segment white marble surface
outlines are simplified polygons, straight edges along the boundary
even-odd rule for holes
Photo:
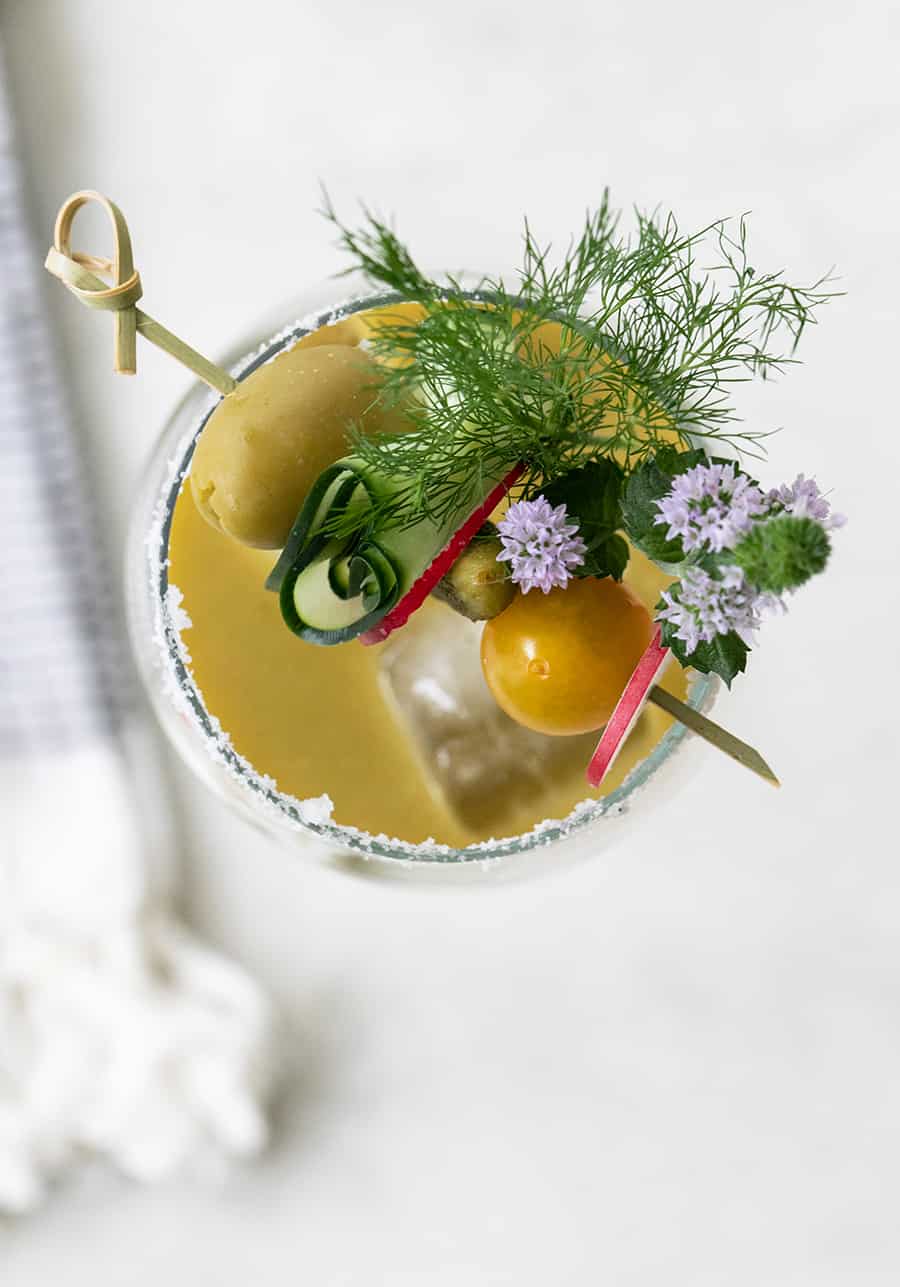
[[[400,215],[402,229],[427,262],[492,264],[515,257],[520,215],[562,240],[607,182],[622,202],[671,204],[689,225],[749,208],[758,260],[807,277],[836,262],[847,290],[805,342],[805,366],[743,402],[757,426],[783,425],[766,478],[815,471],[851,516],[828,577],[802,594],[790,619],[772,625],[748,679],[720,707],[734,728],[765,748],[786,784],[775,794],[704,751],[702,774],[607,857],[526,884],[433,889],[356,878],[287,856],[180,780],[192,917],[266,979],[288,1015],[291,1073],[275,1149],[256,1169],[148,1192],[91,1172],[31,1222],[0,1230],[2,1285],[229,1287],[256,1281],[317,1284],[630,1285],[821,1287],[896,1283],[900,1270],[896,1196],[900,1175],[900,881],[894,835],[897,702],[877,673],[897,652],[896,515],[898,23],[888,3],[636,4],[344,3],[7,0],[3,12],[38,241],[46,240],[60,198],[81,185],[109,190],[129,214],[150,311],[215,353],[276,299],[339,266],[315,210],[320,177],[345,209],[356,195]],[[185,385],[179,370],[145,346],[138,380],[113,379],[108,318],[87,316],[47,282],[111,539],[121,541],[132,486],[161,418]]]

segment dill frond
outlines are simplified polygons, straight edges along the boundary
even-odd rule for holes
[[[338,231],[340,245],[369,278],[424,306],[424,319],[417,325],[399,321],[381,327],[374,342],[375,356],[384,360],[383,399],[404,404],[415,426],[410,434],[375,439],[354,431],[352,452],[396,482],[390,504],[392,522],[411,523],[424,516],[437,522],[481,499],[487,486],[517,462],[525,463],[524,495],[591,460],[614,453],[627,472],[662,444],[729,446],[741,453],[759,455],[764,435],[736,427],[731,387],[756,376],[764,378],[794,362],[797,343],[821,304],[831,297],[828,275],[807,286],[790,285],[781,272],[761,273],[749,263],[746,219],[718,221],[693,234],[682,234],[674,217],[635,212],[636,232],[625,237],[606,195],[557,264],[525,224],[522,268],[514,285],[488,276],[473,290],[452,279],[436,281],[424,274],[389,225],[365,208],[360,229],[345,228],[327,198],[324,213]],[[560,347],[546,345],[540,333],[547,321],[559,323]],[[712,254],[708,267],[698,267],[698,256]]]

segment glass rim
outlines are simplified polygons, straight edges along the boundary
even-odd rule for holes
[[[174,512],[199,436],[220,399],[209,390],[209,406],[185,434],[167,465],[165,480],[157,493],[154,524],[143,540],[148,564],[156,640],[167,675],[165,696],[178,712],[187,716],[213,756],[246,790],[245,806],[255,817],[259,804],[270,819],[356,854],[408,864],[481,864],[546,847],[584,832],[593,823],[623,815],[631,798],[654,778],[682,744],[688,730],[675,721],[648,755],[607,795],[578,802],[565,818],[545,820],[526,832],[458,847],[431,840],[414,843],[315,816],[317,800],[304,801],[280,791],[273,781],[241,755],[206,704],[189,667],[189,658],[178,620],[178,604],[172,600],[168,571],[168,549]],[[363,310],[406,302],[398,291],[378,291],[354,296],[293,323],[260,345],[256,351],[229,365],[230,372],[239,382],[305,336]],[[687,701],[694,709],[707,710],[719,689],[714,676],[695,673],[690,678]],[[470,298],[484,298],[484,293],[473,289]],[[179,405],[183,407],[197,387]]]

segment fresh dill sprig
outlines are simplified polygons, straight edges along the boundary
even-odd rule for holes
[[[390,522],[408,524],[425,517],[437,523],[475,503],[516,462],[525,464],[524,495],[592,460],[614,454],[626,472],[663,445],[724,444],[745,454],[760,454],[762,434],[736,428],[730,386],[780,370],[794,361],[796,345],[820,305],[833,295],[827,275],[809,286],[791,285],[781,272],[760,273],[748,261],[746,220],[716,222],[694,234],[682,234],[674,217],[636,212],[636,234],[624,237],[606,195],[557,265],[525,224],[523,265],[514,288],[487,276],[472,290],[453,277],[439,282],[423,273],[391,228],[368,209],[356,231],[342,225],[328,199],[323,212],[339,232],[339,243],[365,275],[423,306],[423,319],[415,324],[400,317],[380,325],[372,346],[385,374],[379,397],[403,405],[414,425],[410,434],[374,438],[354,430],[352,453],[393,480]],[[712,264],[701,269],[697,257],[711,250]],[[545,327],[548,321],[559,324],[551,344]]]

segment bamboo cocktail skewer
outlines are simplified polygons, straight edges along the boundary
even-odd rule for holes
[[[653,685],[647,699],[710,744],[776,787],[780,786],[779,780],[765,760],[757,750],[679,699],[658,685]]]
[[[87,308],[113,312],[115,325],[114,369],[117,373],[135,374],[137,333],[170,355],[224,397],[238,388],[235,379],[136,306],[143,293],[140,276],[135,268],[130,235],[125,217],[115,203],[95,190],[82,190],[71,195],[63,204],[56,219],[53,245],[46,256],[45,267]],[[709,743],[773,785],[779,785],[778,779],[757,751],[714,722],[655,684],[646,698]],[[71,249],[71,233],[75,216],[82,207],[93,202],[99,204],[109,217],[114,239],[114,259],[108,260]],[[111,276],[111,285],[96,274]]]
[[[140,275],[134,267],[130,235],[124,215],[111,200],[96,191],[84,190],[70,196],[60,209],[55,225],[54,242],[45,260],[46,269],[60,279],[70,292],[86,307],[115,312],[115,351],[114,368],[117,373],[132,374],[136,373],[136,333],[140,334],[173,357],[224,397],[238,386],[230,374],[213,363],[135,305],[142,295]],[[72,224],[79,209],[91,202],[97,203],[107,212],[114,234],[114,257],[112,261],[71,250],[70,241]],[[97,276],[98,271],[113,277],[112,286]]]

